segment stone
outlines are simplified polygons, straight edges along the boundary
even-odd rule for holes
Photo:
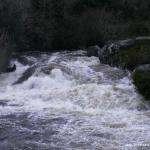
[[[136,87],[139,92],[140,93],[141,93],[146,100],[150,100],[150,64],[145,64],[147,65],[143,65],[136,68],[133,73],[133,83],[134,83]]]
[[[100,51],[100,47],[97,45],[93,46],[91,46],[86,49],[87,51],[87,56],[89,57],[94,56],[98,57],[98,51]]]
[[[133,72],[133,82],[135,85],[139,93],[141,93],[146,100],[150,100],[150,37],[135,37],[137,38],[122,40],[116,41],[108,43],[102,48],[98,51],[98,55],[101,62],[101,63],[108,64],[111,66],[116,67],[122,68],[123,69],[127,69]]]
[[[114,66],[131,70],[134,70],[137,66],[141,65],[148,64],[150,63],[150,37],[139,37],[132,39],[122,40],[110,43],[105,45],[103,48],[98,51],[98,55],[101,62],[101,63],[108,64],[112,66]]]

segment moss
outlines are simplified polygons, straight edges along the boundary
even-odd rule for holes
[[[140,93],[144,96],[146,100],[150,100],[150,71],[137,71],[133,76],[134,84],[136,85],[137,89],[139,92]]]
[[[115,55],[115,58],[118,57],[118,59],[120,62],[122,67],[124,67],[130,70],[132,70],[138,66],[144,64],[150,64],[150,44],[137,44],[137,45],[132,47],[127,50],[122,50],[119,54],[118,53],[116,57]]]

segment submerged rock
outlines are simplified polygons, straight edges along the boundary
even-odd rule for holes
[[[16,65],[14,63],[13,66],[8,66],[6,70],[7,74],[9,72],[12,72],[16,70]]]
[[[134,39],[121,40],[116,42],[112,42],[108,44],[106,44],[103,48],[99,50],[98,54],[101,62],[107,64],[112,65],[110,66],[115,66],[128,69],[130,70],[134,70],[137,66],[146,64],[150,64],[150,37],[138,37]]]
[[[34,64],[34,61],[28,59],[27,57],[23,56],[18,56],[17,58],[18,62],[19,62],[24,65],[29,65],[30,66]]]
[[[14,84],[14,85],[23,83],[23,82],[27,80],[35,73],[37,66],[35,65],[26,70],[23,74]]]

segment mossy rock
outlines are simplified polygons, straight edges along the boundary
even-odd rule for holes
[[[115,65],[116,61],[122,68],[126,68],[130,70],[132,70],[136,68],[137,66],[145,64],[150,64],[150,44],[138,44],[136,45],[131,47],[126,50],[123,50],[116,54],[112,56],[112,61],[113,59]]]
[[[98,55],[101,62],[107,64],[125,69],[133,70],[140,65],[149,64],[150,64],[150,37],[148,36],[142,36],[144,37],[139,37],[127,39],[125,40],[113,41],[107,44],[102,48],[98,51]]]
[[[137,89],[139,92],[140,93],[143,95],[146,100],[150,100],[150,71],[136,71],[133,76],[133,80],[135,85],[137,88]]]
[[[109,43],[99,50],[98,55],[101,62],[102,63],[108,64],[112,66],[118,67],[132,71],[134,70],[134,74],[133,77],[134,83],[137,88],[137,90],[146,98],[144,99],[150,100],[150,71],[149,67],[150,63],[150,37],[137,37],[132,39],[122,40],[118,41]]]

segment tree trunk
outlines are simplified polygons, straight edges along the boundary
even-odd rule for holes
[[[10,40],[9,42],[8,37],[6,33],[3,33],[0,38],[0,73],[3,72],[7,72],[7,68],[8,68],[10,63],[12,52],[10,44]]]

